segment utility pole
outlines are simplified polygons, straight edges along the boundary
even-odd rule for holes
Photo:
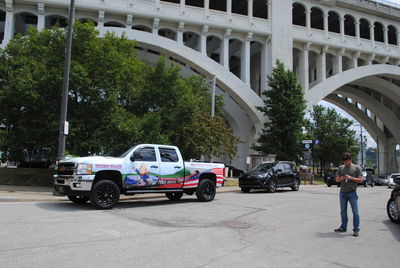
[[[364,167],[364,150],[363,131],[362,126],[360,123],[360,137],[361,153],[361,167]]]
[[[216,75],[214,74],[212,78],[212,87],[211,104],[211,117],[214,117],[215,113],[215,103],[216,87]]]
[[[65,152],[65,148],[66,136],[68,135],[68,131],[69,127],[67,119],[68,96],[69,86],[70,62],[71,58],[72,38],[73,26],[74,22],[75,10],[75,0],[70,0],[69,17],[68,27],[66,39],[66,47],[65,54],[64,71],[63,84],[61,105],[60,122],[59,140],[58,147],[58,153],[57,160],[59,161],[64,158]]]

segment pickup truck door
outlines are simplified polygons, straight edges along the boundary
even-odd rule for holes
[[[165,188],[182,188],[184,180],[184,165],[183,160],[178,151],[174,148],[169,147],[165,147],[159,146],[160,162],[160,187]]]
[[[144,146],[136,149],[133,153],[130,159],[130,170],[126,173],[128,174],[124,181],[124,186],[128,188],[144,187],[149,188],[153,188],[158,185],[159,177],[159,162],[157,158],[156,152],[156,148],[153,146]]]

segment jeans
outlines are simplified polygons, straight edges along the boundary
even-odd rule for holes
[[[346,229],[347,229],[348,220],[347,211],[347,207],[348,201],[350,204],[352,209],[353,215],[353,231],[359,231],[360,219],[358,209],[358,197],[356,192],[354,191],[355,192],[344,193],[340,192],[340,199],[341,219],[342,223],[341,224],[341,228]]]

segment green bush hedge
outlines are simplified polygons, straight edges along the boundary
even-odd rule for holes
[[[51,187],[53,184],[53,174],[56,174],[54,169],[17,168],[16,168],[0,168],[0,185],[8,185],[31,186],[44,186]]]

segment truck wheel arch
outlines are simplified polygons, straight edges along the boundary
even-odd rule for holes
[[[98,182],[104,180],[108,180],[112,181],[117,184],[117,185],[119,188],[121,192],[122,188],[122,176],[120,172],[115,170],[104,170],[106,171],[101,171],[97,172],[93,182],[92,187]]]
[[[207,179],[208,179],[212,181],[212,183],[213,181],[216,186],[217,184],[217,179],[216,174],[212,173],[204,173],[200,175],[199,184],[202,180]]]

